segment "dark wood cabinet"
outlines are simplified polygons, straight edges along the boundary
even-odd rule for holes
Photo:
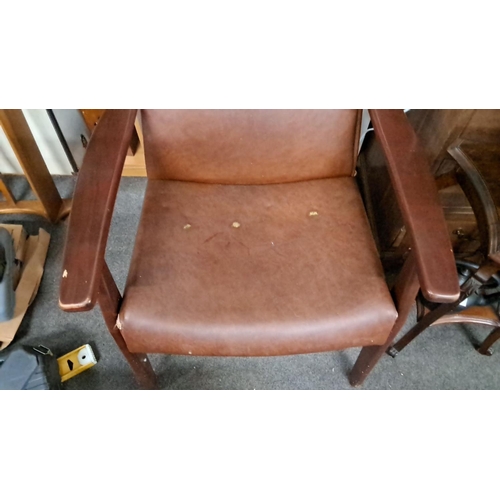
[[[474,142],[476,146],[474,154],[476,159],[483,158],[482,165],[483,175],[489,176],[491,186],[496,186],[500,190],[498,178],[500,169],[494,161],[489,161],[487,152],[491,144],[500,141],[500,110],[455,110],[410,110],[407,115],[421,141],[429,160],[440,189],[440,198],[445,214],[455,252],[459,253],[471,253],[479,246],[477,226],[473,212],[464,194],[458,185],[447,185],[445,174],[455,168],[457,164],[447,151],[451,144],[460,139]],[[388,266],[399,261],[411,245],[402,221],[388,174],[384,157],[371,132],[366,137],[358,161],[359,179],[371,223],[377,233],[379,249]]]

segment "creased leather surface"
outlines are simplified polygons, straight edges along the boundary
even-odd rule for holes
[[[228,184],[259,184],[276,183],[353,175],[360,116],[358,110],[143,110],[141,114],[144,133],[146,162],[149,178]]]
[[[257,356],[317,352],[384,343],[398,315],[386,285],[359,193],[353,177],[282,184],[240,186],[149,180],[131,268],[120,315],[122,333],[131,352],[140,352],[203,355],[234,355]]]

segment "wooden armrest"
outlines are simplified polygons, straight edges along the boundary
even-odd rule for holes
[[[448,303],[456,301],[460,293],[456,267],[447,226],[439,200],[437,188],[427,160],[414,130],[402,110],[370,110],[370,115],[376,136],[382,148],[387,161],[390,176],[406,227],[412,239],[412,249],[415,253],[418,276],[422,293],[426,299],[433,302]]]
[[[96,303],[113,209],[125,160],[134,129],[136,110],[107,110],[99,122],[91,138],[78,178],[74,194],[64,255],[59,304],[64,311],[86,311],[92,309]]]

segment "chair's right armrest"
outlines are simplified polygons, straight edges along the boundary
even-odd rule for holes
[[[449,303],[455,302],[459,297],[460,291],[453,252],[443,211],[440,204],[436,185],[427,159],[416,134],[403,111],[404,110],[369,110],[376,136],[385,155],[391,180],[405,224],[412,238],[412,249],[415,253],[419,282],[423,294],[430,302]]]
[[[61,308],[67,312],[87,311],[93,308],[96,302],[104,260],[107,240],[115,201],[126,155],[134,130],[136,110],[107,110],[99,122],[90,140],[82,166],[78,174],[78,179],[74,193],[64,254],[59,302]]]

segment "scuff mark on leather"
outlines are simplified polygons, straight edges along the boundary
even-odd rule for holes
[[[218,235],[222,233],[220,232],[218,232],[214,234],[205,240],[204,243],[207,243],[208,242]]]
[[[246,248],[249,255],[250,255],[250,248],[248,246],[236,239],[233,239],[233,241],[241,245]]]

